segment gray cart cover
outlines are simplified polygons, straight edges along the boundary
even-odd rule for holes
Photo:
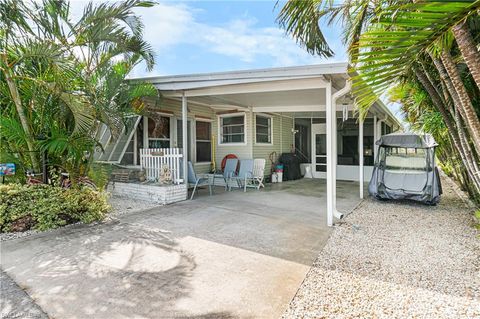
[[[436,204],[440,200],[440,196],[442,192],[438,169],[435,164],[435,147],[438,145],[430,134],[398,133],[393,133],[381,137],[376,143],[379,147],[378,153],[369,187],[369,194],[378,199],[409,199],[422,202],[428,204]]]

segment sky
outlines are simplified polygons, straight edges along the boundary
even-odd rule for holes
[[[134,10],[141,16],[145,26],[144,37],[152,46],[156,54],[156,65],[153,71],[147,72],[144,66],[137,68],[132,77],[223,71],[258,68],[278,67],[322,63],[326,63],[326,59],[312,56],[299,46],[277,26],[275,20],[283,2],[276,7],[276,0],[224,1],[189,1],[157,0],[158,4],[150,8],[141,8]],[[325,32],[330,44],[336,55],[328,61],[346,61],[345,51],[340,40],[340,28],[327,27]],[[76,14],[80,13],[87,1],[72,0],[72,9]]]
[[[141,17],[145,26],[144,37],[151,45],[156,55],[156,64],[153,70],[148,72],[143,64],[136,67],[129,77],[136,77],[210,72],[313,64],[347,61],[346,51],[341,41],[341,25],[321,26],[330,46],[335,53],[334,57],[327,59],[310,55],[282,30],[275,21],[284,1],[280,1],[276,7],[277,0],[251,0],[245,1],[157,0],[158,4],[150,8],[139,8],[135,10]],[[83,0],[71,0],[73,14],[80,14],[87,2]],[[394,106],[392,110],[397,114],[398,106]]]
[[[139,10],[145,22],[145,37],[153,46],[157,54],[157,65],[153,73],[162,74],[173,74],[224,71],[244,69],[287,66],[321,63],[326,60],[310,55],[296,44],[294,40],[284,34],[275,21],[280,8],[275,8],[276,1],[262,0],[252,1],[161,1],[156,7]],[[338,39],[340,34],[329,29],[328,35],[334,48],[338,53],[334,61],[346,60],[343,47]],[[140,75],[145,70],[136,70]]]

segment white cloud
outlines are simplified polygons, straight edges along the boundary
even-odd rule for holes
[[[168,50],[179,44],[192,44],[210,52],[236,58],[243,62],[254,62],[256,58],[262,57],[271,58],[271,64],[275,66],[283,66],[319,62],[318,58],[313,57],[297,46],[293,40],[285,37],[283,31],[278,28],[270,27],[257,27],[257,21],[247,16],[232,20],[220,26],[214,26],[204,23],[198,22],[195,15],[202,12],[185,4],[162,3],[152,8],[144,9],[137,11],[142,15],[145,25],[145,39],[150,42],[159,55],[164,51]]]
[[[141,15],[145,26],[144,38],[152,45],[156,53],[158,69],[161,69],[162,57],[175,54],[175,47],[182,44],[194,45],[204,51],[229,57],[240,62],[253,64],[259,59],[270,61],[268,66],[285,66],[318,63],[326,61],[310,55],[290,38],[286,37],[281,29],[276,27],[259,27],[257,21],[246,13],[239,14],[239,17],[225,23],[213,25],[198,21],[203,11],[195,8],[183,2],[162,2],[151,8],[139,8],[135,11]],[[79,13],[85,4],[85,0],[78,0],[71,3],[74,10]],[[144,68],[137,68],[131,76],[145,75]],[[338,57],[331,60],[345,59],[340,48]],[[336,50],[338,45],[338,39],[330,39]]]
[[[156,49],[161,50],[175,45],[185,41],[187,38],[195,19],[192,14],[196,11],[182,4],[170,4],[161,3],[151,8],[139,8],[135,10],[142,16],[143,23],[145,24],[144,38]]]

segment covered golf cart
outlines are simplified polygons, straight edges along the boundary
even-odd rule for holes
[[[378,199],[410,199],[432,205],[438,203],[442,192],[438,169],[435,164],[435,147],[438,145],[430,134],[419,135],[411,133],[392,133],[381,137],[376,143],[379,147],[378,154],[369,187],[369,194]]]

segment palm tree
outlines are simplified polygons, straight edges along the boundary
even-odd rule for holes
[[[473,1],[450,0],[438,1],[378,1],[348,0],[341,2],[314,0],[299,1],[291,0],[281,10],[278,20],[281,26],[311,53],[329,57],[328,47],[319,24],[319,18],[328,17],[330,24],[336,20],[341,22],[344,29],[344,41],[348,46],[351,62],[359,75],[354,78],[354,94],[361,114],[365,115],[372,104],[383,92],[401,79],[408,78],[412,81],[417,82],[428,95],[447,126],[454,145],[459,152],[471,178],[480,190],[480,173],[477,166],[480,154],[480,122],[473,99],[478,93],[480,78],[480,59],[477,47],[478,42],[473,34],[478,23],[479,0]],[[463,59],[466,63],[477,86],[466,90],[469,75],[462,71],[459,64]],[[423,59],[434,69],[427,72],[419,59]],[[441,79],[436,79],[440,73]],[[468,130],[463,129],[464,124]]]
[[[358,45],[360,50],[352,57],[356,64],[362,80],[356,88],[358,93],[361,97],[358,101],[359,107],[368,108],[373,97],[369,92],[379,93],[398,80],[399,76],[411,70],[418,56],[433,50],[439,55],[459,99],[460,113],[467,125],[477,153],[480,154],[480,121],[477,115],[463,84],[462,79],[450,53],[452,46],[449,35],[452,29],[458,22],[476,14],[476,10],[480,7],[480,1],[465,2],[445,1],[440,3],[420,1],[411,4],[389,7],[382,10],[382,14],[377,23],[373,24],[360,38]]]
[[[138,7],[150,7],[154,5],[153,1],[137,0],[128,0],[115,3],[87,4],[80,19],[72,19],[68,1],[49,0],[24,2],[13,0],[0,0],[0,89],[8,98],[4,100],[6,108],[2,110],[2,116],[10,119],[10,124],[18,120],[24,133],[25,148],[22,152],[30,154],[30,163],[38,171],[38,143],[34,137],[40,133],[46,136],[50,142],[57,140],[56,146],[47,146],[43,141],[41,146],[51,151],[66,152],[66,148],[61,146],[75,145],[58,141],[84,141],[87,149],[92,147],[91,137],[99,123],[105,123],[115,132],[127,113],[132,113],[131,103],[140,104],[142,95],[151,95],[157,93],[152,86],[140,83],[136,84],[129,84],[124,81],[127,75],[138,63],[143,62],[150,71],[153,67],[154,57],[151,47],[142,39],[143,24],[133,10]],[[7,121],[1,121],[0,125],[4,126]],[[59,140],[60,131],[64,136]]]
[[[320,19],[326,19],[328,26],[340,22],[344,30],[343,43],[347,45],[349,52],[356,52],[356,43],[371,21],[374,19],[379,8],[390,1],[348,0],[340,2],[329,0],[289,0],[282,8],[277,18],[279,25],[310,53],[325,57],[332,57],[334,53],[328,44],[320,26]]]
[[[452,30],[459,48],[468,67],[476,83],[477,87],[480,87],[480,54],[477,48],[477,45],[467,25],[469,19],[465,19],[453,27]]]

